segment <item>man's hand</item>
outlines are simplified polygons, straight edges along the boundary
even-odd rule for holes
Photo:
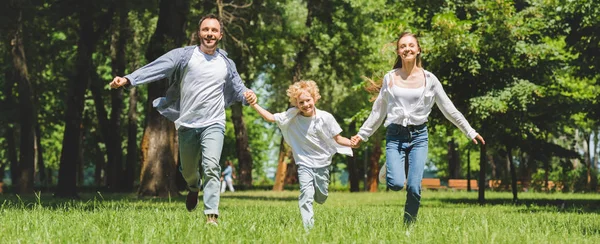
[[[111,88],[117,88],[130,84],[129,80],[127,78],[116,76],[110,84],[109,84]]]
[[[257,97],[255,93],[251,90],[246,90],[248,91],[244,92],[244,95],[249,105],[253,105],[257,103]]]

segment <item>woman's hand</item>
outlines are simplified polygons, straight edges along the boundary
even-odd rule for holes
[[[474,144],[478,144],[478,140],[479,141],[484,145],[485,145],[485,141],[478,133],[472,140]]]
[[[362,142],[362,139],[357,135],[353,136],[352,136],[350,140],[351,140],[351,147],[353,148],[357,148],[359,147],[361,142]]]

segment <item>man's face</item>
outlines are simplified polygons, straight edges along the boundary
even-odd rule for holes
[[[200,26],[200,30],[198,31],[198,35],[200,39],[200,45],[207,49],[212,50],[216,49],[218,42],[222,37],[220,22],[216,19],[210,19],[210,18],[203,21]]]

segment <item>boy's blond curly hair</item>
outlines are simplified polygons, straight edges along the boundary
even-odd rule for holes
[[[311,80],[303,80],[301,81],[295,82],[294,84],[290,85],[286,92],[287,96],[289,97],[289,101],[292,105],[296,106],[297,104],[297,99],[301,93],[305,91],[309,93],[312,97],[316,105],[317,101],[321,98],[319,91],[319,89],[315,81]]]

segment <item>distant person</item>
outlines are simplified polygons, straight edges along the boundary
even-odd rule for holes
[[[155,99],[153,104],[161,114],[174,122],[178,132],[179,150],[181,160],[180,169],[189,189],[186,201],[186,207],[188,211],[194,210],[197,205],[201,182],[198,162],[202,163],[204,178],[203,194],[204,212],[207,218],[207,223],[216,225],[219,214],[218,208],[220,199],[220,167],[219,163],[223,145],[226,119],[225,108],[235,102],[256,102],[245,100],[244,93],[249,90],[245,87],[236,69],[234,62],[226,56],[226,52],[216,47],[223,36],[223,25],[216,15],[209,14],[200,19],[197,32],[200,46],[189,46],[172,50],[145,66],[124,77],[115,77],[110,84],[111,88],[116,88],[130,85],[135,86],[168,78],[170,86],[166,92],[166,97]]]
[[[246,93],[246,100],[251,101],[251,105],[267,122],[275,122],[280,129],[286,142],[291,146],[295,162],[298,166],[298,176],[300,187],[299,206],[303,224],[307,231],[314,226],[313,200],[322,205],[328,197],[328,188],[330,177],[328,167],[331,163],[332,157],[336,152],[352,156],[351,141],[347,138],[340,135],[342,129],[332,115],[315,107],[317,101],[321,98],[318,87],[314,81],[299,81],[289,86],[287,93],[289,100],[293,107],[284,112],[273,114],[260,107],[256,102],[256,95],[252,92]]]
[[[233,186],[233,179],[236,179],[235,174],[232,166],[232,162],[228,159],[226,162],[226,168],[222,171],[221,192],[223,194],[226,190],[226,186],[228,187],[231,192],[235,192],[235,190]]]
[[[400,191],[406,183],[407,191],[407,197],[404,216],[404,223],[409,224],[415,221],[420,207],[421,191],[421,184],[428,151],[428,132],[426,122],[435,102],[444,115],[476,144],[480,142],[485,144],[484,140],[469,124],[463,115],[457,110],[444,91],[442,85],[435,75],[421,67],[421,49],[416,35],[406,32],[401,34],[397,42],[397,58],[393,69],[385,75],[377,97],[373,105],[371,113],[356,135],[351,138],[354,147],[367,140],[380,126],[385,121],[384,125],[387,129],[386,134],[386,184],[392,191]],[[408,174],[405,173],[405,164],[408,164]]]

